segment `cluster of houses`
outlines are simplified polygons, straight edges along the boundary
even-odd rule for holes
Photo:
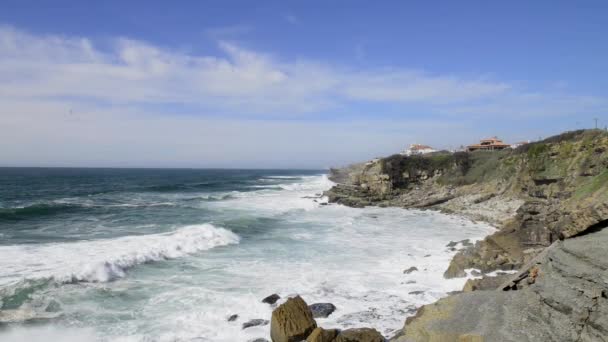
[[[493,138],[483,139],[477,144],[468,145],[466,148],[464,146],[457,150],[452,152],[463,151],[490,151],[501,150],[510,148],[514,149],[525,144],[529,143],[529,141],[525,142],[520,142],[513,144],[509,144],[505,143],[501,140],[496,137],[491,137]],[[437,152],[437,150],[428,145],[416,144],[412,144],[400,154],[408,156],[426,154],[428,153]]]

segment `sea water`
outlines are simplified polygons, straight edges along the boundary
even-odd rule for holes
[[[494,230],[490,226],[430,211],[372,207],[360,209],[331,204],[321,194],[332,186],[324,171],[266,170],[70,169],[0,168],[0,341],[247,341],[257,338],[269,338],[269,325],[242,329],[242,324],[251,319],[270,319],[273,307],[260,301],[275,292],[284,299],[299,293],[308,303],[331,302],[338,308],[327,318],[316,320],[325,328],[374,327],[388,337],[402,326],[406,317],[413,314],[418,306],[432,302],[463,286],[464,279],[445,280],[442,275],[455,251],[446,246],[451,241],[481,238]],[[419,270],[406,274],[402,271],[413,266]],[[238,320],[229,322],[227,317],[237,314]]]

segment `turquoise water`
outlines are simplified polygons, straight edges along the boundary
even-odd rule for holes
[[[268,326],[241,329],[241,324],[250,319],[269,318],[273,308],[259,301],[275,291],[283,297],[299,293],[310,303],[320,301],[333,303],[339,308],[329,318],[318,320],[323,326],[343,328],[361,325],[373,326],[389,336],[416,306],[433,301],[462,285],[463,280],[444,281],[441,276],[452,254],[445,246],[449,241],[481,237],[492,231],[491,227],[436,213],[388,208],[353,209],[337,205],[327,205],[321,193],[333,185],[322,171],[242,170],[58,169],[0,168],[0,341],[45,341],[50,339],[70,341],[243,341],[268,336]],[[421,270],[409,276],[401,272],[410,266],[416,266]],[[234,313],[239,315],[237,322],[228,322],[226,318]]]

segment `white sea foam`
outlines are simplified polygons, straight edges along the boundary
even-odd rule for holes
[[[23,279],[51,278],[59,282],[105,282],[124,277],[126,270],[140,264],[157,261],[177,258],[219,246],[238,243],[240,237],[225,229],[216,227],[210,224],[201,224],[182,227],[174,231],[166,233],[137,236],[129,236],[111,239],[87,241],[71,243],[59,243],[36,245],[4,246],[0,248],[0,285],[4,285]]]
[[[432,302],[452,291],[462,288],[465,279],[443,279],[443,275],[454,252],[445,246],[451,241],[481,238],[495,230],[488,225],[471,222],[462,218],[430,212],[392,208],[373,208],[355,209],[337,205],[320,205],[325,199],[318,196],[333,184],[324,176],[306,177],[299,183],[287,176],[283,179],[275,178],[282,190],[267,189],[238,193],[221,201],[201,201],[200,206],[209,210],[217,210],[229,217],[268,217],[269,226],[259,239],[240,244],[238,248],[216,250],[212,257],[185,258],[188,267],[171,269],[164,272],[138,272],[137,279],[126,278],[120,281],[93,285],[103,287],[120,298],[137,289],[144,300],[131,302],[121,311],[113,305],[90,304],[90,293],[78,286],[54,295],[68,297],[76,304],[63,309],[76,313],[85,312],[92,316],[88,322],[96,322],[97,339],[104,341],[204,341],[223,342],[246,341],[269,336],[269,326],[241,329],[241,324],[250,319],[269,319],[273,308],[259,300],[272,293],[278,293],[284,298],[289,295],[300,294],[308,302],[332,302],[338,310],[326,319],[318,319],[319,324],[327,328],[346,328],[356,326],[372,326],[388,336],[403,325],[404,319],[418,306]],[[39,269],[47,267],[57,274],[54,260],[73,271],[67,272],[68,280],[77,275],[90,281],[102,281],[118,277],[132,264],[169,258],[173,255],[185,255],[184,248],[197,251],[197,248],[173,247],[166,239],[179,241],[180,246],[191,239],[186,236],[175,238],[185,227],[173,233],[114,239],[102,248],[98,241],[89,242],[104,253],[101,262],[110,261],[119,268],[87,262],[92,269],[83,268],[80,263],[65,265],[65,259],[73,258],[80,253],[86,257],[88,243],[62,244],[60,250],[50,249],[45,253],[32,256],[29,261],[45,259]],[[212,232],[206,242],[217,236],[218,245],[238,242],[238,236],[219,228],[207,228]],[[226,317],[233,314],[239,314],[237,322],[227,322]],[[413,265],[419,270],[407,275],[402,271]],[[117,321],[117,314],[127,315],[130,319]],[[123,241],[140,238],[145,239],[133,244]],[[71,249],[66,247],[81,244],[83,248]],[[162,250],[161,256],[150,252],[149,248],[155,251]],[[140,259],[134,256],[142,253],[147,256]],[[0,257],[4,258],[4,250],[0,247]],[[7,263],[0,261],[0,269]],[[208,248],[208,242],[200,243]]]

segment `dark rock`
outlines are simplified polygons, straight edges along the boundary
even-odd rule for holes
[[[312,312],[314,318],[325,318],[332,314],[336,309],[336,308],[333,304],[329,303],[316,303],[309,306],[309,307]]]
[[[428,254],[423,256],[426,257],[424,258],[431,257],[431,254]]]
[[[230,315],[227,319],[227,321],[232,322],[237,320],[239,316],[238,314],[232,314],[234,315]]]
[[[483,274],[477,270],[476,271],[475,269],[471,271],[471,275],[476,276],[480,276]]]
[[[425,291],[412,291],[410,292],[409,293],[409,294],[416,295],[420,295],[425,293]]]
[[[418,271],[418,268],[414,266],[411,267],[403,271],[404,274],[409,274],[413,272]]]
[[[273,311],[272,315],[270,333],[273,342],[298,342],[307,338],[317,326],[310,309],[304,300],[299,296],[288,300]]]
[[[306,342],[333,342],[338,334],[339,334],[339,330],[335,329],[332,329],[326,330],[322,328],[318,327],[307,337]]]
[[[264,303],[266,303],[272,305],[276,303],[281,297],[277,294],[273,294],[266,297],[261,301]]]
[[[408,281],[407,280],[406,284],[413,284],[418,283],[416,281],[412,280]]]
[[[243,323],[242,328],[243,329],[245,329],[256,326],[264,326],[268,324],[269,322],[268,320],[260,319],[253,319]]]
[[[377,330],[369,328],[359,328],[357,329],[349,329],[341,331],[333,342],[385,342],[386,340]]]
[[[263,338],[257,338],[253,340],[249,340],[248,342],[270,342],[267,339]]]

